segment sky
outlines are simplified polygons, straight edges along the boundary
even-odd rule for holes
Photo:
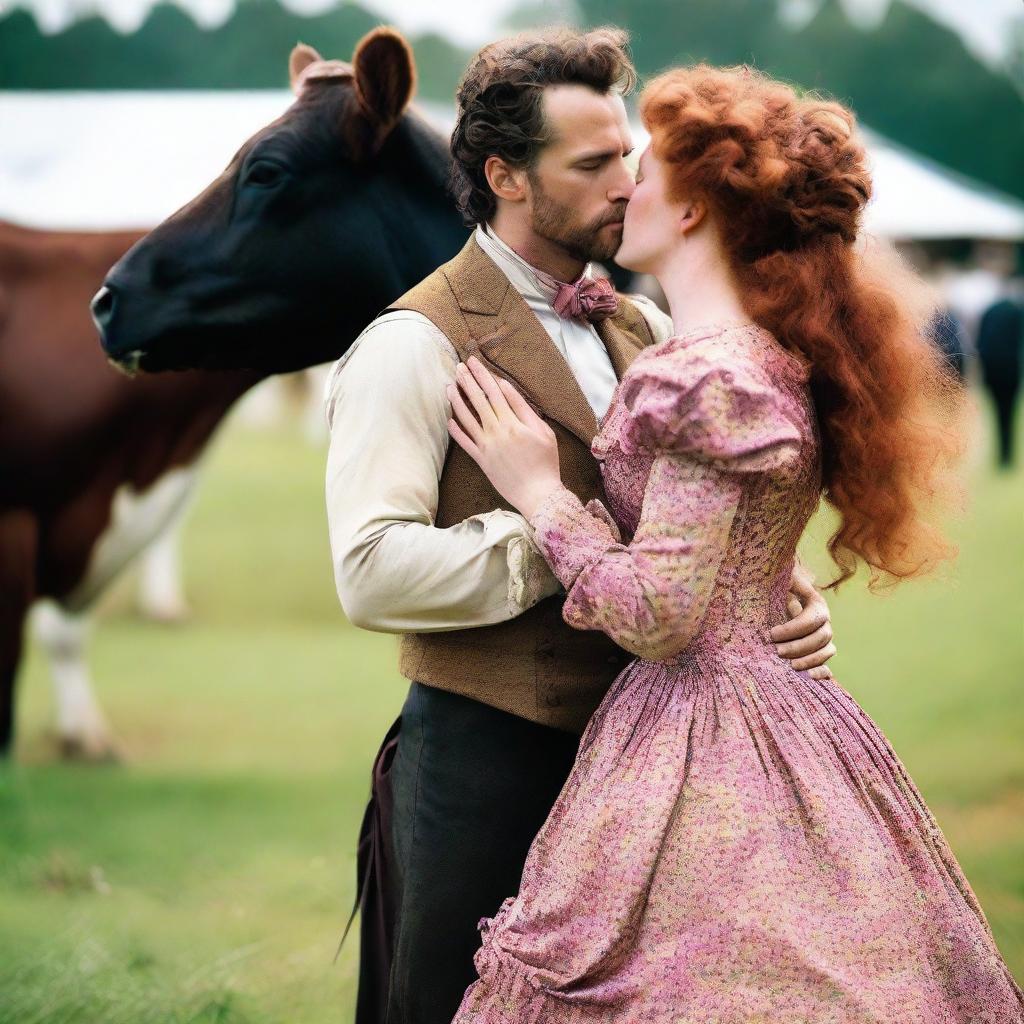
[[[523,4],[521,0],[436,0],[432,4],[418,0],[361,0],[361,4],[411,34],[432,29],[469,48],[501,35],[507,15]],[[958,31],[970,49],[991,63],[998,62],[1005,52],[1009,21],[1024,17],[1023,0],[907,0]],[[0,14],[14,5],[31,8],[46,31],[58,31],[79,14],[99,9],[120,31],[130,32],[140,24],[155,0],[0,0]],[[234,0],[175,0],[206,26],[224,22],[234,8]],[[885,14],[891,0],[841,0],[851,16],[869,23]],[[302,13],[318,13],[335,5],[337,0],[283,0],[285,6]],[[813,9],[817,0],[784,0],[799,18],[800,12]],[[564,0],[546,5],[550,8],[572,8]]]

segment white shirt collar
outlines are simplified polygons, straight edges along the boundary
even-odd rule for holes
[[[499,266],[525,299],[540,299],[550,306],[553,302],[561,282],[552,276],[532,266],[517,253],[489,226],[478,225],[475,231],[475,237],[482,250]],[[592,277],[592,264],[588,262],[581,277]]]

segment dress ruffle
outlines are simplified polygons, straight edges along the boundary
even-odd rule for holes
[[[801,444],[800,428],[786,413],[793,403],[758,361],[757,346],[778,345],[765,331],[751,327],[736,331],[736,341],[729,349],[722,348],[720,335],[673,338],[638,357],[621,383],[621,401],[627,413],[621,426],[619,444],[627,455],[641,448],[678,452],[733,472],[762,472],[776,469],[798,458]],[[797,374],[796,358],[786,355]]]
[[[478,1021],[488,1024],[592,1024],[607,1020],[607,1007],[597,1010],[581,1005],[572,1005],[549,988],[541,976],[542,972],[529,967],[499,947],[496,942],[497,926],[516,901],[508,897],[495,917],[482,919],[479,924],[484,943],[473,958],[479,979],[467,990],[453,1024],[473,1024]]]

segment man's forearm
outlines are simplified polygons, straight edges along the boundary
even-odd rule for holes
[[[516,513],[497,511],[471,518],[444,530],[418,522],[394,522],[383,525],[363,540],[339,550],[335,564],[336,585],[343,609],[352,623],[366,629],[387,632],[428,632],[487,626],[513,618],[559,587],[526,534]]]

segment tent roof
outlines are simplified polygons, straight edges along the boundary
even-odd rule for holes
[[[0,92],[0,217],[37,227],[99,229],[152,226],[186,203],[220,173],[232,155],[249,136],[282,113],[294,99],[290,91],[100,92]],[[867,225],[872,232],[897,239],[965,237],[1024,241],[1024,203],[968,180],[875,134],[866,132],[875,181],[875,196],[868,208]],[[453,108],[427,102],[419,108],[444,131],[451,127]],[[637,145],[647,144],[643,128],[633,127]]]
[[[873,132],[864,131],[876,193],[867,207],[866,225],[874,233],[897,239],[973,238],[1024,241],[1024,202],[974,181]]]

